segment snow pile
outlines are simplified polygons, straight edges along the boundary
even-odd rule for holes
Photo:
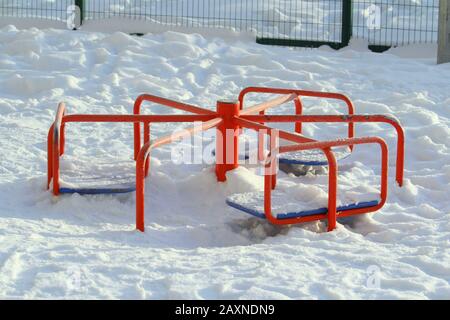
[[[108,34],[32,29],[20,31],[10,25],[0,30],[0,249],[0,298],[248,298],[252,299],[279,298],[448,298],[450,294],[450,202],[448,195],[450,180],[450,65],[434,65],[435,57],[409,59],[388,53],[381,55],[349,48],[337,52],[326,50],[301,50],[263,46],[239,40],[206,39],[198,34],[189,35],[172,32],[138,38],[119,33]],[[117,196],[90,196],[68,195],[55,198],[45,190],[47,131],[53,120],[58,102],[66,101],[69,113],[130,113],[134,99],[143,91],[212,109],[218,99],[235,99],[242,88],[255,85],[344,92],[351,97],[359,113],[392,113],[401,120],[406,131],[406,179],[404,188],[397,188],[394,179],[395,151],[391,151],[388,204],[378,213],[342,222],[334,232],[326,233],[326,226],[320,222],[290,227],[278,228],[227,207],[224,201],[229,194],[262,191],[263,181],[256,168],[243,166],[229,174],[227,183],[217,183],[212,165],[174,164],[171,160],[171,147],[165,147],[152,152],[151,174],[146,183],[146,234],[134,231],[134,193]],[[133,173],[132,124],[69,124],[67,128],[67,142],[62,171],[117,175]],[[358,145],[353,155],[340,164],[340,190],[370,191],[378,186],[380,175],[378,150]],[[346,136],[347,126],[335,124],[305,124],[303,133],[322,140]],[[296,177],[280,174],[279,188],[299,188],[302,196],[315,190],[302,184],[312,179],[311,185],[326,184],[326,175]],[[332,101],[304,99],[305,114],[336,114],[345,112],[345,106]],[[361,124],[356,127],[358,136],[379,135],[395,150],[396,132],[383,124]],[[153,139],[183,126],[159,124],[151,127]],[[175,112],[153,104],[143,109],[147,113]],[[277,109],[277,113],[292,114],[293,106],[289,104]],[[256,103],[268,97],[250,95],[247,103]]]

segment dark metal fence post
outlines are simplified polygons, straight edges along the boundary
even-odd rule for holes
[[[84,15],[84,0],[75,0],[75,5],[79,7],[80,11],[80,27],[83,23]]]
[[[352,21],[353,11],[353,7],[352,0],[342,0],[342,28],[341,43],[341,47],[345,47],[349,45],[350,40],[352,36],[352,31],[353,25]]]
[[[439,20],[438,45],[438,64],[450,62],[450,2],[443,0],[440,1]]]

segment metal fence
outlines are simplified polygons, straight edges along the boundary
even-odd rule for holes
[[[370,44],[379,45],[395,46],[416,43],[437,43],[438,33],[439,0],[420,0],[416,1],[410,0],[355,0],[353,3],[353,36],[359,38],[367,39]]]
[[[175,27],[220,28],[233,29],[239,31],[256,31],[258,43],[303,46],[318,46],[326,43],[336,48],[347,45],[351,36],[367,39],[370,44],[385,46],[437,42],[438,24],[439,0],[266,0],[60,0],[56,1],[38,0],[0,0],[0,20],[3,16],[22,18],[40,18],[65,21],[68,17],[67,7],[75,3],[82,8],[82,17],[84,21],[122,17],[144,22],[151,22]]]
[[[218,28],[233,29],[239,31],[253,31],[257,33],[258,38],[265,38],[287,40],[299,40],[307,42],[315,41],[337,43],[342,41],[342,24],[343,0],[305,0],[299,1],[281,0],[153,0],[128,2],[114,0],[104,1],[85,1],[84,19],[91,20],[118,17],[127,17],[135,19],[143,19],[162,24],[183,27]]]
[[[74,4],[74,0],[61,0],[53,1],[31,0],[0,0],[0,20],[3,17],[28,18],[35,18],[52,20],[57,21],[66,21],[68,17],[68,7]]]

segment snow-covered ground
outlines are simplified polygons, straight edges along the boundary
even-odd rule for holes
[[[139,38],[120,33],[111,34],[31,29],[20,31],[10,25],[0,31],[0,298],[193,298],[297,299],[302,298],[339,299],[410,298],[450,298],[450,201],[448,196],[450,180],[450,64],[435,66],[435,47],[396,49],[384,54],[366,52],[360,42],[338,52],[327,49],[309,50],[262,46],[234,37],[223,39],[171,32]],[[242,167],[228,175],[228,183],[217,183],[211,165],[175,165],[171,160],[171,147],[165,147],[153,152],[152,171],[146,182],[146,234],[134,231],[135,195],[131,194],[118,196],[62,196],[56,199],[46,189],[46,137],[59,100],[67,103],[69,113],[131,113],[133,101],[139,94],[146,92],[214,109],[216,100],[236,98],[241,88],[255,85],[343,92],[352,98],[359,113],[391,113],[400,119],[406,131],[406,179],[404,188],[398,188],[394,181],[395,151],[391,152],[388,203],[377,213],[342,222],[335,231],[326,234],[323,222],[278,228],[227,207],[224,199],[233,193],[261,190],[262,180],[254,168]],[[111,176],[132,171],[132,125],[102,124],[81,125],[69,124],[67,132],[67,153],[62,164],[62,172],[96,170]],[[380,160],[369,147],[358,147],[352,156],[341,164],[341,188],[370,190],[378,185]],[[323,195],[306,185],[324,183],[325,175],[296,178],[281,174],[280,187],[300,194]],[[322,139],[344,136],[345,126],[307,124],[305,134]],[[395,134],[390,127],[376,124],[357,125],[357,134],[383,136],[394,151]],[[331,102],[305,99],[305,113],[340,113],[345,108]],[[152,138],[167,134],[179,126],[161,125],[152,126]],[[154,105],[146,113],[173,112]],[[292,113],[292,105],[287,105],[276,112]],[[253,95],[248,102],[258,102]]]

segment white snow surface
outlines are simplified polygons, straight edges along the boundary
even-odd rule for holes
[[[414,58],[403,58],[401,52],[378,54],[359,49],[357,44],[339,51],[326,49],[310,50],[263,46],[237,38],[229,40],[170,32],[138,38],[121,33],[111,34],[32,29],[20,30],[8,25],[0,30],[0,261],[0,298],[211,299],[380,299],[444,299],[450,297],[450,128],[450,64],[435,65],[435,50]],[[69,113],[131,114],[134,98],[146,92],[213,109],[218,99],[235,99],[245,86],[269,86],[343,92],[353,100],[359,113],[391,113],[401,120],[406,132],[406,163],[404,188],[397,187],[394,179],[396,135],[389,126],[378,124],[357,124],[357,136],[377,135],[385,138],[390,147],[389,199],[380,212],[343,221],[334,232],[327,233],[325,223],[318,222],[287,227],[276,227],[226,206],[225,200],[228,195],[262,190],[263,180],[255,167],[243,166],[229,174],[227,183],[217,183],[212,165],[174,164],[171,160],[171,146],[153,151],[150,176],[146,181],[146,233],[135,232],[135,195],[97,196],[64,195],[57,198],[46,190],[46,141],[48,129],[54,118],[58,101],[66,101]],[[70,124],[67,128],[66,154],[62,163],[62,172],[81,171],[119,176],[133,173],[132,146],[132,126],[128,124]],[[371,191],[378,186],[380,174],[378,148],[357,145],[352,156],[340,163],[340,188]],[[304,133],[320,140],[346,136],[346,126],[337,124],[304,124]],[[345,112],[345,107],[332,101],[304,99],[304,111],[309,114],[336,114]],[[280,173],[279,185],[296,188],[308,178],[324,183],[326,175],[295,177]],[[180,125],[161,124],[152,126],[152,139],[170,133]],[[160,106],[144,107],[145,113],[177,113]],[[292,114],[293,106],[288,104],[271,113]],[[256,103],[268,97],[249,96],[248,103]]]

